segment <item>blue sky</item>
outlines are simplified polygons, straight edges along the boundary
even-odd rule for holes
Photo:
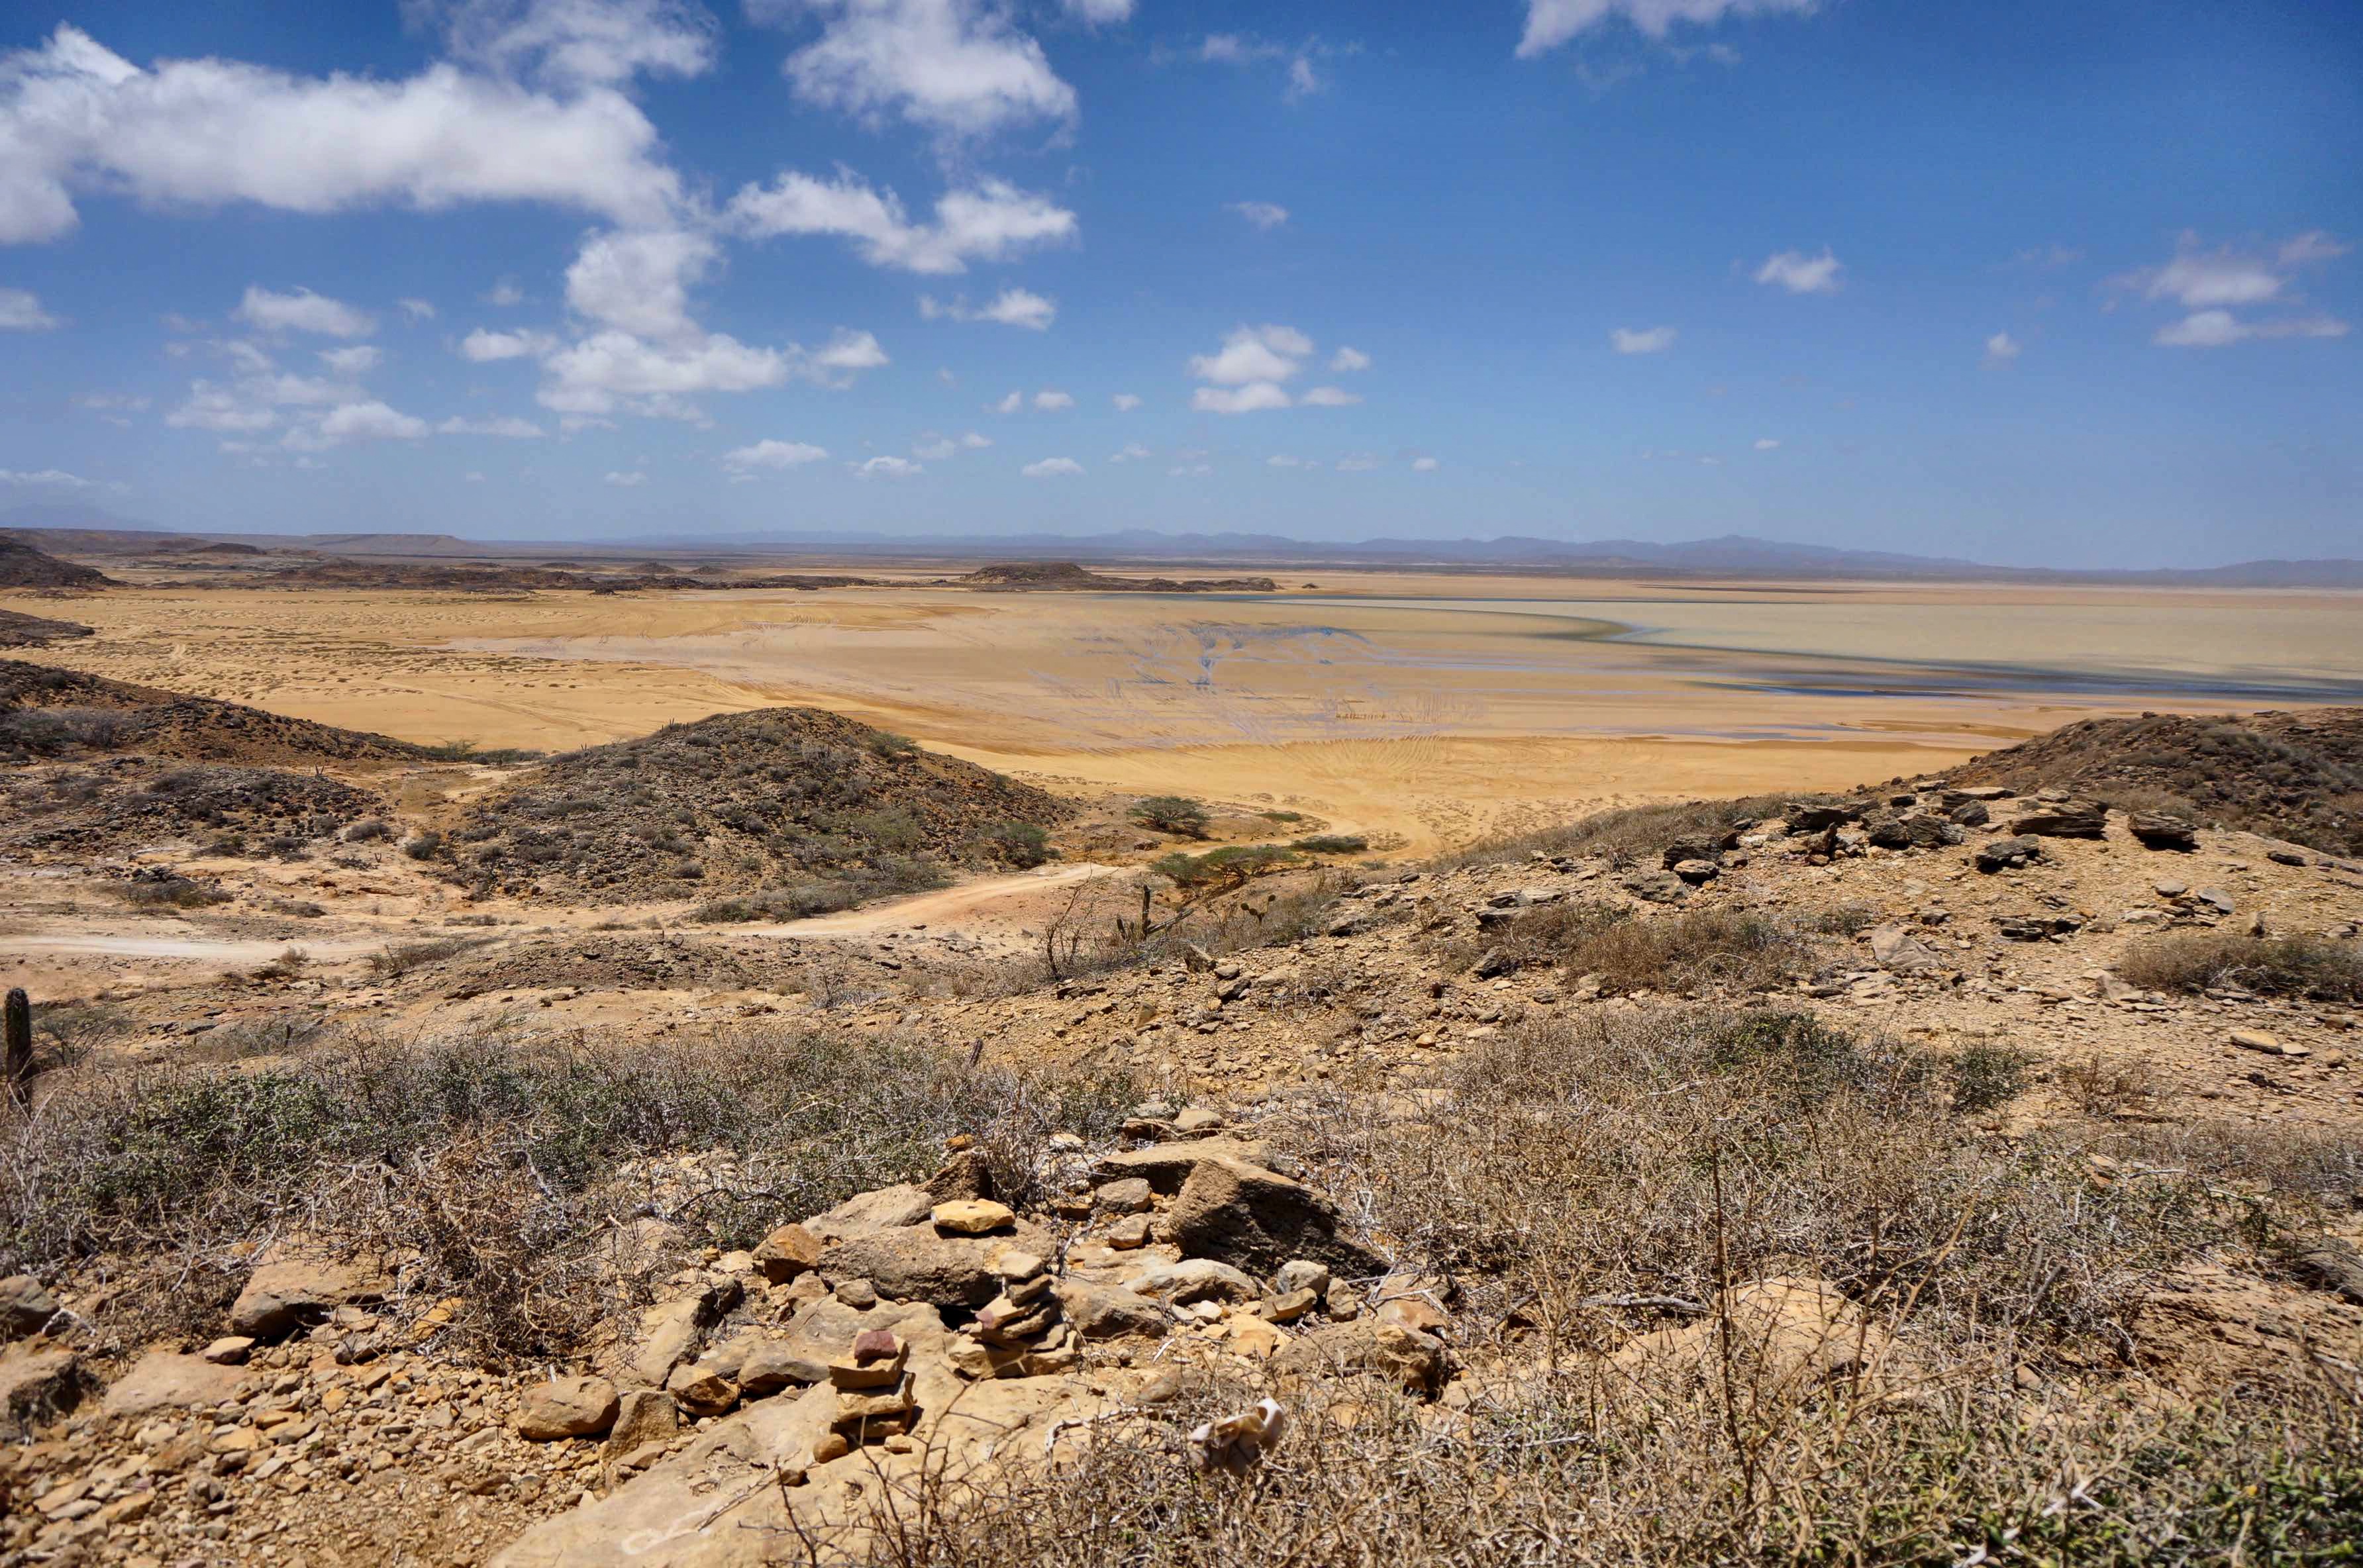
[[[1189,5],[1165,0],[365,0],[201,6],[126,1],[12,8],[0,45],[0,506],[66,500],[174,527],[429,530],[514,538],[836,529],[915,533],[1239,529],[1313,537],[1525,536],[1675,539],[1729,532],[2036,565],[2191,564],[2363,550],[2363,12],[2331,0],[2226,6],[2167,0],[1543,0]]]

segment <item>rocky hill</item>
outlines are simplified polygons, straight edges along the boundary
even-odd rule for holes
[[[51,642],[90,636],[94,632],[89,626],[0,609],[0,647],[43,646]]]
[[[251,764],[315,765],[328,762],[394,762],[424,759],[427,752],[405,742],[272,713],[249,706],[147,688],[80,672],[13,660],[0,660],[0,758],[69,758],[88,754],[135,753],[151,758]]]
[[[781,916],[850,902],[852,895],[933,885],[948,865],[990,861],[1014,824],[1049,825],[1072,811],[1056,797],[841,716],[813,709],[783,708],[720,715],[633,740],[557,756],[514,786],[473,808],[450,836],[451,863],[465,878],[601,902],[730,893],[776,893]]]
[[[543,591],[635,591],[658,590],[782,589],[806,591],[872,585],[873,580],[840,575],[777,575],[738,579],[687,575],[665,569],[611,573],[470,563],[434,563],[339,559],[283,569],[252,580],[261,586],[346,590],[452,590],[508,592]]]
[[[1270,578],[1197,579],[1129,578],[1103,575],[1069,561],[1043,562],[994,562],[951,581],[955,585],[988,591],[1013,591],[1181,592],[1276,592],[1278,585]]]
[[[1953,786],[1999,785],[2027,792],[2043,788],[2066,789],[2136,809],[2153,809],[2281,837],[2338,854],[2363,855],[2363,708],[2335,708],[2218,717],[2171,714],[2083,721],[2002,751],[1979,756],[1945,776]]]
[[[6,534],[0,534],[0,587],[60,588],[91,588],[115,585],[113,580],[96,569],[54,558],[31,544]]]

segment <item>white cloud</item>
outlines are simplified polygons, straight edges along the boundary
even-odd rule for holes
[[[444,420],[436,427],[438,434],[476,436],[515,439],[542,438],[546,433],[538,425],[520,417],[504,416],[477,420],[455,416]]]
[[[361,376],[375,369],[382,360],[382,350],[372,346],[362,345],[319,351],[317,357],[334,373],[348,376]]]
[[[1360,396],[1336,386],[1316,386],[1306,391],[1300,400],[1304,405],[1322,407],[1343,407],[1359,404],[1363,400]]]
[[[543,361],[545,381],[538,394],[542,405],[565,414],[605,415],[620,411],[649,416],[696,419],[696,410],[683,400],[700,393],[749,392],[782,384],[793,375],[822,379],[800,348],[782,350],[745,345],[724,334],[708,335],[669,344],[651,344],[624,331],[599,332],[549,355]]]
[[[2213,310],[2195,313],[2158,331],[2152,340],[2159,346],[2184,348],[2220,348],[2255,339],[2296,338],[2336,338],[2346,337],[2351,328],[2346,321],[2323,315],[2254,323],[2241,321],[2227,310]]]
[[[1067,392],[1054,389],[1045,389],[1037,392],[1032,399],[1033,405],[1037,411],[1051,412],[1073,409],[1076,401]]]
[[[477,484],[486,482],[486,476],[480,471],[470,470],[464,477],[464,481],[472,484]]]
[[[367,312],[302,287],[290,293],[277,293],[250,285],[232,315],[264,332],[297,331],[349,338],[368,337],[375,331],[376,322]]]
[[[963,295],[944,303],[924,294],[919,297],[920,313],[927,320],[945,318],[958,321],[992,323],[1045,331],[1055,318],[1057,308],[1054,301],[1018,287],[1010,287],[982,306],[971,308]]]
[[[1753,275],[1755,282],[1781,287],[1792,293],[1834,293],[1839,290],[1843,265],[1826,247],[1818,257],[1809,257],[1799,251],[1784,251],[1769,257]]]
[[[430,432],[425,420],[399,413],[380,400],[343,403],[331,410],[319,423],[316,433],[321,441],[334,443],[353,440],[420,439]]]
[[[1768,438],[1758,438],[1753,444],[1753,449],[1759,452],[1768,452],[1779,449],[1782,444],[1779,439]]]
[[[628,488],[645,485],[648,477],[644,472],[610,470],[604,477],[604,482],[614,486]]]
[[[920,464],[901,458],[882,456],[872,458],[854,467],[858,476],[866,479],[877,478],[898,479],[915,476],[925,471]]]
[[[1153,455],[1150,449],[1137,443],[1130,443],[1106,459],[1112,464],[1119,464],[1148,459]]]
[[[982,449],[991,447],[993,444],[992,440],[979,433],[971,431],[965,434],[960,438],[962,447],[969,449]]]
[[[1996,333],[1986,339],[1984,347],[1986,362],[1991,365],[2005,364],[2017,359],[2023,353],[2023,345],[2005,330]]]
[[[824,22],[819,39],[788,57],[783,69],[799,98],[878,124],[892,116],[949,138],[975,137],[1037,120],[1070,121],[1077,112],[1075,91],[1054,72],[1037,41],[1014,26],[1005,8],[993,0],[758,0],[750,10],[767,21],[815,15]]]
[[[444,22],[452,55],[505,75],[529,75],[561,87],[619,83],[643,72],[691,78],[710,69],[716,57],[716,24],[712,15],[687,0],[411,0],[407,15],[438,15]]]
[[[707,237],[678,228],[597,234],[587,239],[566,274],[568,304],[578,315],[645,338],[674,339],[696,335],[697,329],[688,314],[688,288],[705,275],[718,256],[718,246]]]
[[[1287,84],[1283,95],[1287,101],[1294,102],[1323,90],[1326,83],[1307,56],[1300,55],[1291,61],[1287,75]]]
[[[1257,382],[1278,382],[1293,377],[1302,368],[1302,360],[1313,353],[1313,344],[1304,334],[1287,326],[1268,325],[1261,326],[1241,326],[1226,335],[1222,350],[1216,354],[1193,357],[1189,363],[1191,374],[1200,380],[1233,386]]]
[[[913,224],[895,192],[872,187],[850,171],[840,169],[834,182],[793,171],[782,171],[768,187],[749,182],[733,197],[723,215],[738,231],[759,237],[795,235],[832,235],[849,239],[868,263],[924,274],[941,275],[963,272],[971,260],[1002,260],[1033,247],[1071,240],[1079,230],[1075,214],[1043,197],[992,178],[938,197],[932,224]]]
[[[1195,411],[1228,414],[1237,414],[1292,406],[1285,389],[1271,381],[1251,382],[1237,389],[1207,386],[1198,388],[1193,392],[1192,406]]]
[[[1433,457],[1423,456],[1414,459],[1411,466],[1414,472],[1436,472],[1440,467],[1439,460]]]
[[[1355,454],[1340,459],[1335,466],[1338,472],[1360,472],[1374,469],[1380,466],[1380,461],[1375,456],[1365,454]]]
[[[1080,475],[1084,471],[1082,466],[1071,458],[1060,457],[1045,459],[1024,466],[1020,471],[1025,477],[1037,479],[1051,477]]]
[[[656,129],[630,99],[611,86],[591,86],[560,96],[439,61],[401,81],[340,74],[316,79],[213,57],[138,67],[72,26],[61,24],[42,47],[0,56],[0,244],[56,239],[76,227],[75,191],[120,193],[155,206],[215,206],[244,201],[283,211],[322,214],[394,204],[428,212],[474,201],[538,201],[630,222],[659,222],[680,200],[679,178],[659,160]]]
[[[765,439],[725,453],[722,460],[726,467],[742,470],[759,468],[783,469],[826,459],[828,454],[826,449],[811,444],[773,439]]]
[[[524,303],[527,297],[514,281],[505,278],[482,296],[483,303],[496,308],[512,308]]]
[[[25,471],[0,469],[0,484],[69,489],[87,489],[97,488],[96,482],[63,470],[50,469],[38,471]]]
[[[411,321],[423,321],[435,319],[438,315],[437,307],[431,302],[413,297],[405,297],[397,301],[397,305]]]
[[[1614,328],[1609,335],[1614,350],[1620,355],[1646,355],[1664,352],[1671,348],[1678,336],[1678,330],[1670,326],[1659,326],[1647,329]]]
[[[2228,307],[2296,302],[2291,293],[2298,270],[2345,256],[2350,248],[2320,230],[2299,234],[2266,253],[2236,250],[2228,247],[2204,250],[2196,234],[2181,235],[2173,259],[2159,267],[2137,270],[2109,280],[2111,288],[2134,293],[2149,301],[2172,301],[2189,313],[2180,321],[2158,329],[2152,339],[2158,345],[2182,348],[2217,348],[2255,339],[2344,337],[2349,329],[2346,322],[2324,315],[2253,321],[2235,316]]]
[[[1257,201],[1245,201],[1228,204],[1228,210],[1237,213],[1256,227],[1268,231],[1284,226],[1290,217],[1289,209],[1272,203]]]
[[[1337,372],[1357,372],[1369,370],[1373,363],[1370,355],[1348,346],[1339,348],[1330,361],[1330,369]]]
[[[201,378],[193,381],[186,401],[165,416],[167,426],[245,435],[278,427],[283,422],[282,409],[295,409],[286,438],[289,445],[305,449],[333,443],[319,433],[322,415],[309,411],[367,403],[369,398],[349,378],[308,377],[286,372],[262,348],[244,340],[227,340],[208,346],[229,362],[232,373],[227,382]]]
[[[913,456],[924,461],[947,461],[958,454],[959,447],[951,438],[932,433],[921,435],[912,447]]]
[[[0,289],[0,330],[17,330],[35,331],[53,329],[61,325],[58,317],[43,310],[35,293],[20,289]]]
[[[1129,20],[1135,7],[1135,0],[1063,0],[1064,7],[1068,13],[1092,25],[1107,25]]]
[[[809,363],[824,370],[847,373],[882,368],[892,361],[875,337],[871,332],[838,329],[823,348],[809,356]]]
[[[1015,414],[1020,411],[1024,403],[1024,394],[1017,391],[1012,391],[993,406],[994,411],[1004,415]]]
[[[549,334],[530,331],[497,332],[480,328],[471,331],[459,346],[459,353],[472,362],[491,362],[520,358],[537,358],[555,350],[559,340]]]
[[[1817,0],[1528,0],[1526,26],[1515,53],[1520,58],[1533,58],[1558,47],[1587,30],[1619,16],[1652,39],[1664,39],[1676,21],[1707,27],[1729,16],[1812,12]]]
[[[1141,406],[1142,400],[1137,395],[1128,393],[1120,393],[1113,395],[1111,402],[1114,408],[1118,412],[1129,412]]]
[[[1291,455],[1283,454],[1277,454],[1266,458],[1267,466],[1282,469],[1306,468],[1315,466],[1305,460]]]

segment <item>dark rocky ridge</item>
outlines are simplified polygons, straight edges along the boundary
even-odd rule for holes
[[[44,646],[52,642],[92,636],[93,628],[80,624],[35,616],[0,608],[0,647]]]
[[[163,690],[17,660],[0,660],[0,757],[69,758],[87,754],[130,753],[176,760],[295,765],[414,761],[428,756],[424,748],[386,736],[346,730],[239,704]]]
[[[0,587],[60,588],[92,588],[116,585],[113,580],[91,568],[54,558],[28,542],[0,532]]]
[[[1274,592],[1278,586],[1270,577],[1191,580],[1124,578],[1099,574],[1071,561],[1025,561],[990,564],[958,579],[947,580],[949,585],[1000,591],[1196,592]]]

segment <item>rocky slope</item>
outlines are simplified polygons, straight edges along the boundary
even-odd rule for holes
[[[190,696],[17,660],[0,659],[0,756],[67,757],[94,754],[131,754],[146,758],[285,765],[418,761],[427,756],[420,747],[390,738],[283,716],[245,705]]]
[[[113,585],[113,580],[96,569],[55,558],[25,541],[0,532],[0,588],[94,588]]]
[[[52,642],[93,635],[93,628],[74,623],[36,616],[0,608],[0,647],[35,647],[46,646]]]

